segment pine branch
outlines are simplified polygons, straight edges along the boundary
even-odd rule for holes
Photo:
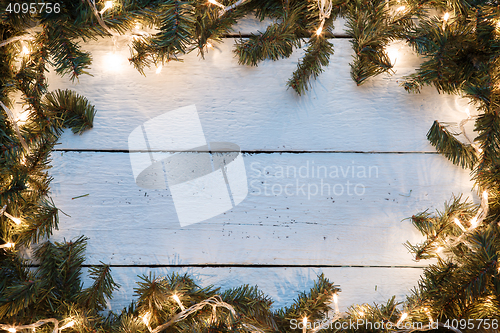
[[[478,161],[474,148],[470,145],[465,144],[456,139],[456,134],[449,131],[445,125],[441,125],[438,121],[435,121],[427,134],[427,138],[431,144],[435,147],[438,152],[442,154],[453,163],[462,167],[463,168],[473,169]]]
[[[232,26],[236,24],[237,20],[247,14],[248,10],[245,8],[250,1],[248,1],[237,7],[224,13],[224,15],[220,16],[220,8],[209,3],[200,2],[195,5],[196,17],[195,28],[195,32],[198,50],[200,55],[204,58],[205,48],[209,40],[218,42],[222,41],[221,37],[232,32]]]
[[[384,304],[379,305],[375,304],[373,306],[368,304],[358,305],[354,305],[349,308],[345,317],[340,320],[340,327],[347,327],[347,329],[343,329],[342,332],[350,333],[357,332],[375,332],[373,329],[374,323],[396,323],[401,316],[401,312],[397,307],[401,303],[396,302],[394,296]],[[377,332],[382,332],[382,330],[377,330]],[[356,323],[356,325],[352,325],[351,323]]]
[[[340,290],[339,286],[335,285],[321,274],[315,282],[309,293],[300,293],[299,296],[290,307],[283,308],[276,312],[278,326],[285,327],[290,324],[290,320],[294,319],[300,322],[303,317],[307,317],[310,322],[320,321],[324,318],[329,309],[329,304],[332,300],[333,294],[339,292]]]
[[[58,210],[55,206],[52,200],[47,200],[45,199],[40,202],[35,211],[30,213],[26,218],[20,230],[18,230],[18,236],[16,243],[23,245],[28,246],[32,243],[38,243],[43,238],[47,238],[52,235],[53,229],[58,229],[58,225],[59,219],[58,214]]]
[[[44,107],[50,114],[52,118],[61,119],[61,127],[70,127],[74,133],[82,134],[85,130],[92,128],[94,117],[96,112],[94,106],[84,97],[70,90],[56,90],[56,91],[46,94],[44,101]]]
[[[246,285],[228,290],[221,294],[221,298],[226,302],[232,305],[238,313],[242,315],[237,319],[241,322],[248,323],[265,331],[274,331],[279,330],[277,326],[271,311],[272,301],[261,291],[256,287],[251,287]]]
[[[254,34],[247,40],[236,41],[236,48],[233,50],[238,57],[239,64],[255,66],[261,61],[269,59],[275,61],[282,58],[286,58],[290,56],[295,48],[300,47],[300,41],[296,35],[298,27],[297,24],[298,16],[297,12],[299,8],[293,8],[287,13],[282,22],[269,25],[265,32],[258,35]]]
[[[92,61],[90,53],[82,51],[79,43],[67,36],[71,34],[72,26],[67,26],[64,24],[57,24],[55,25],[50,25],[46,31],[47,37],[51,42],[47,45],[48,51],[51,57],[51,62],[58,74],[62,76],[69,74],[72,81],[84,74],[89,74],[87,71]]]
[[[443,212],[438,211],[433,215],[426,211],[416,214],[411,217],[411,221],[413,225],[422,235],[426,237],[425,241],[414,246],[410,242],[406,242],[405,246],[409,251],[415,255],[415,260],[435,258],[437,248],[446,246],[449,237],[455,238],[461,235],[462,231],[459,226],[453,221],[456,217],[465,227],[469,227],[468,224],[477,212],[478,207],[466,200],[462,200],[462,196],[454,197],[450,201],[445,203],[445,207]],[[456,250],[457,255],[463,249],[461,247]]]
[[[478,47],[476,36],[474,32],[478,26],[465,17],[458,19],[450,19],[444,26],[441,19],[437,17],[422,18],[418,27],[408,34],[407,39],[416,52],[424,56],[427,60],[422,63],[416,73],[407,77],[403,87],[410,92],[419,92],[422,86],[433,85],[439,92],[458,93],[465,88],[466,84],[470,84],[482,79],[486,71],[485,65],[489,60],[489,56],[482,47]]]
[[[287,82],[287,86],[292,88],[300,95],[304,94],[308,89],[311,84],[310,79],[316,79],[319,74],[323,72],[323,67],[328,65],[330,56],[334,54],[333,44],[328,41],[323,35],[317,36],[318,35],[313,35],[308,43],[309,45],[305,52],[304,57],[299,61],[297,68],[293,74],[291,79]]]
[[[35,251],[35,256],[40,262],[40,266],[37,271],[37,275],[43,283],[44,289],[47,293],[43,300],[46,301],[55,313],[60,306],[65,307],[65,303],[73,303],[77,301],[78,294],[81,290],[81,266],[84,260],[84,253],[86,245],[86,238],[82,236],[75,240],[64,243],[56,243],[46,242]]]
[[[144,68],[149,67],[153,64],[158,64],[174,60],[180,60],[177,58],[191,51],[189,48],[194,42],[193,38],[195,21],[194,16],[194,9],[191,1],[167,0],[158,9],[160,32],[150,37],[134,40],[133,45],[134,53],[129,60],[140,73],[144,75]]]
[[[388,16],[385,1],[380,0],[369,2],[368,6],[361,0],[350,1],[348,7],[348,12],[346,18],[347,34],[352,38],[351,43],[355,52],[354,61],[350,64],[351,68],[351,78],[359,85],[363,83],[369,78],[385,72],[389,72],[393,66],[389,58],[384,50],[387,45],[393,38],[391,29],[388,25]]]
[[[41,286],[41,281],[24,281],[24,282],[10,286],[4,289],[0,298],[0,318],[5,316],[9,317],[19,315],[24,310],[26,310],[36,302]]]
[[[89,287],[83,290],[79,296],[78,295],[79,302],[83,307],[93,312],[102,311],[106,306],[106,299],[111,299],[113,291],[118,289],[119,285],[115,283],[111,275],[111,270],[109,265],[106,265],[101,262],[102,266],[95,266],[90,268],[90,276],[95,282]]]
[[[475,140],[480,143],[480,146],[483,151],[483,158],[482,165],[478,171],[485,171],[485,165],[489,165],[493,166],[500,165],[500,121],[499,108],[487,113],[482,114],[478,116],[475,125],[475,129],[479,134]]]

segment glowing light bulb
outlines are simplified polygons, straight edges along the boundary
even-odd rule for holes
[[[30,52],[27,46],[25,45],[22,46],[22,52],[21,50],[22,55],[24,55],[25,56],[30,54]]]
[[[447,11],[443,16],[443,21],[447,22],[447,21],[450,17],[450,15]]]
[[[396,9],[396,12],[401,12],[405,10],[407,8],[403,5],[401,6]]]
[[[142,316],[142,320],[145,325],[149,326],[149,321],[151,314],[148,312]]]
[[[470,116],[470,112],[468,106],[465,110],[466,113],[468,118],[470,118],[471,114]]]
[[[396,325],[397,326],[398,326],[406,319],[408,315],[407,313],[403,313],[399,320],[398,321]]]
[[[27,121],[29,114],[29,112],[27,111],[23,111],[25,112],[21,112],[17,114],[17,120],[24,123],[25,122]]]
[[[19,225],[22,223],[21,219],[15,217],[6,212],[2,213],[16,224]]]
[[[485,191],[483,191],[482,197],[483,195],[483,200],[487,201],[488,199],[488,193],[485,189]]]
[[[105,5],[103,9],[99,12],[101,15],[107,10],[113,7],[113,2],[111,1],[105,1]]]
[[[141,26],[141,24],[140,23],[136,23],[135,25],[135,29],[138,30],[140,30]]]
[[[359,311],[359,316],[363,317],[365,315],[363,311]]]
[[[477,226],[477,221],[478,223],[477,218],[478,217],[474,217],[470,222],[472,228],[478,227]]]
[[[0,248],[11,248],[15,246],[15,243],[8,242],[0,246]]]
[[[438,254],[442,252],[444,248],[440,246],[439,246],[436,251]]]
[[[125,58],[123,58],[117,53],[113,52],[109,52],[104,56],[103,63],[105,66],[105,70],[115,72],[120,72],[122,71],[124,66],[125,66]]]
[[[478,152],[481,153],[483,152],[483,149],[482,148],[478,148]]]
[[[398,49],[392,47],[387,50],[387,54],[389,58],[392,65],[394,65],[395,64],[399,54]]]
[[[207,48],[213,48],[213,45],[211,43],[207,42],[206,44]]]
[[[162,64],[160,64],[157,68],[155,72],[156,74],[160,74],[162,70]]]
[[[12,328],[8,328],[7,331],[11,333],[16,333],[17,329],[16,331],[16,328],[10,327]]]
[[[173,294],[175,295],[172,295],[172,297],[177,303],[183,312],[185,309],[185,308],[180,300],[179,296],[177,294]]]
[[[212,4],[220,7],[224,9],[225,9],[225,6],[221,4],[215,0],[208,0],[208,2]]]
[[[426,307],[424,307],[424,311],[426,314],[430,323],[433,323],[433,320],[430,312],[428,308]]]
[[[72,327],[76,324],[75,323],[73,320],[69,322],[65,325],[60,328],[60,330],[66,329],[67,328]]]
[[[466,230],[464,226],[462,224],[458,219],[459,218],[455,218],[454,220],[455,224],[457,224],[462,230],[463,231],[465,232]]]
[[[303,327],[302,332],[305,333],[307,332],[307,321],[308,323],[307,317],[304,317],[302,323],[303,323]]]
[[[317,35],[319,36],[322,32],[323,28],[322,26],[321,26],[317,29],[316,34]]]

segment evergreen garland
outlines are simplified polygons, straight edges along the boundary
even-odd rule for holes
[[[144,74],[144,68],[181,60],[183,55],[196,50],[204,57],[207,43],[220,41],[241,17],[254,13],[259,19],[270,18],[275,21],[263,32],[238,39],[234,51],[241,65],[256,66],[262,61],[286,58],[305,43],[305,53],[287,85],[299,94],[305,94],[311,83],[335,57],[331,40],[334,19],[344,17],[354,53],[351,69],[351,77],[358,85],[381,73],[391,73],[392,65],[386,51],[387,44],[395,40],[404,40],[425,59],[415,73],[406,77],[403,88],[417,94],[426,85],[434,86],[439,92],[458,94],[471,98],[478,115],[467,119],[475,122],[476,137],[473,142],[462,141],[453,126],[437,120],[429,130],[428,138],[438,151],[456,165],[470,169],[482,202],[478,205],[459,197],[452,198],[441,213],[421,212],[411,217],[411,221],[426,239],[422,244],[405,244],[418,260],[437,257],[437,262],[427,267],[418,284],[401,308],[393,299],[382,305],[354,305],[342,318],[332,317],[340,324],[359,320],[387,323],[419,322],[429,324],[421,330],[433,329],[432,324],[452,319],[500,319],[500,278],[498,258],[500,251],[500,191],[500,96],[499,92],[500,6],[496,1],[476,0],[403,0],[387,1],[333,0],[331,16],[326,18],[322,32],[316,33],[320,24],[318,3],[311,0],[223,0],[220,7],[210,2],[190,0],[115,0],[112,8],[105,8],[105,2],[61,0],[58,8],[33,13],[13,12],[12,1],[1,0],[0,10],[0,162],[0,328],[9,332],[30,328],[42,331],[115,332],[291,332],[290,321],[311,323],[331,318],[331,301],[340,289],[321,275],[309,294],[301,294],[291,307],[273,311],[271,300],[255,287],[245,286],[225,291],[213,287],[199,288],[189,276],[172,275],[167,277],[143,276],[136,290],[138,300],[120,314],[104,314],[106,300],[118,286],[112,279],[109,266],[103,264],[90,269],[93,286],[83,289],[81,280],[86,238],[62,243],[45,242],[34,246],[37,267],[18,256],[20,246],[29,246],[49,237],[58,224],[58,210],[48,195],[51,178],[47,173],[51,150],[65,127],[79,134],[91,127],[96,110],[87,99],[69,90],[48,91],[45,73],[50,64],[58,74],[73,80],[86,73],[93,56],[80,48],[81,41],[130,32],[138,22],[144,27],[156,27],[159,32],[137,38],[132,45],[131,64]],[[10,113],[11,93],[21,92],[29,112],[28,120],[19,126]],[[359,331],[342,325],[339,330],[329,327],[324,332]],[[365,331],[396,331],[387,327]],[[477,326],[461,331],[480,332]],[[30,53],[23,56],[23,42]],[[19,5],[29,5],[29,1],[18,1]]]

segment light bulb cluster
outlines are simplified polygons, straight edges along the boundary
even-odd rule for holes
[[[59,328],[59,321],[54,318],[49,318],[47,319],[40,320],[34,323],[26,325],[16,325],[0,324],[0,330],[5,330],[10,333],[14,333],[25,330],[30,329],[35,333],[37,328],[46,324],[51,323],[54,325],[54,330],[53,328],[52,333],[59,333],[65,329],[75,326],[76,322],[68,318],[64,320],[69,322]]]

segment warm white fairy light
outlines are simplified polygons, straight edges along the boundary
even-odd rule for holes
[[[15,224],[20,225],[22,223],[21,219],[17,218],[6,212],[3,212],[3,216],[4,215],[15,223]]]
[[[105,1],[105,5],[103,9],[99,12],[101,15],[107,10],[113,7],[113,2],[111,1]]]
[[[338,297],[336,293],[334,293],[333,296],[333,300],[335,308],[335,312],[337,315],[340,311],[339,312],[338,301]]]
[[[477,217],[473,217],[470,222],[471,223],[471,227],[474,228],[476,227],[478,222],[477,221]]]
[[[185,308],[181,301],[180,300],[179,296],[177,294],[173,294],[175,295],[172,295],[172,297],[177,303],[183,312],[185,309]]]
[[[302,331],[304,333],[308,332],[307,331],[307,323],[308,321],[307,317],[304,317],[302,321],[303,326]]]
[[[488,192],[485,190],[482,195],[483,196],[483,200],[487,203],[488,199]]]
[[[447,11],[443,16],[442,30],[445,30],[446,25],[449,18],[450,18],[450,15]]]
[[[406,7],[406,6],[403,5],[399,7],[396,9],[396,12],[401,12],[405,11]]]
[[[29,324],[24,325],[20,325],[14,326],[6,324],[0,324],[0,330],[5,330],[11,333],[17,333],[15,332],[31,329],[33,333],[35,333],[37,328],[46,324],[51,323],[54,325],[54,330],[53,328],[52,333],[56,333],[60,332],[66,328],[75,326],[75,322],[72,320],[65,325],[58,329],[59,324],[58,320],[54,318],[48,318],[46,319],[38,320],[37,322]]]
[[[319,12],[319,16],[320,24],[315,34],[319,36],[322,33],[323,29],[326,19],[330,17],[331,12],[332,8],[332,0],[317,0],[317,3]]]
[[[69,322],[60,328],[59,330],[63,330],[67,328],[72,327],[76,324],[75,323],[73,320]]]
[[[7,243],[0,245],[0,249],[5,248],[5,249],[7,248],[11,248],[15,246],[15,243],[7,242]]]
[[[432,316],[428,308],[426,307],[424,307],[424,312],[425,312],[427,316],[429,321],[431,324],[434,323]]]
[[[162,70],[162,64],[160,64],[156,69],[155,73],[158,74],[160,74]]]
[[[30,52],[28,48],[25,44],[22,44],[22,48],[21,53],[23,56],[26,56],[30,54]]]
[[[225,9],[225,6],[215,0],[208,0],[208,2],[212,4],[220,7],[224,9]]]
[[[399,52],[397,48],[395,47],[391,47],[386,50],[386,51],[390,61],[392,65],[396,65],[395,64],[398,58]]]
[[[467,118],[470,118],[471,116],[468,106],[465,110],[466,114],[467,114]]]
[[[323,23],[321,23],[316,32],[316,35],[319,35],[317,36],[321,35],[323,28]]]
[[[456,218],[454,220],[455,224],[457,224],[460,228],[461,230],[465,232],[466,230],[466,229],[459,220],[460,219]]]
[[[402,314],[396,325],[397,327],[407,318],[408,314],[406,312]]]
[[[143,322],[147,327],[150,332],[152,331],[152,329],[150,325],[149,326],[149,322],[151,315],[151,314],[152,313],[148,312],[146,313],[142,316],[142,320]]]

